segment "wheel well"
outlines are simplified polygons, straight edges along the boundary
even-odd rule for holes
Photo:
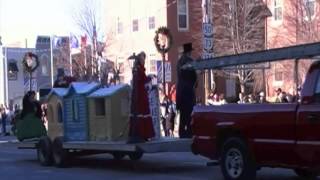
[[[247,144],[246,138],[244,136],[241,132],[240,130],[232,128],[223,128],[218,131],[217,140],[217,148],[218,156],[220,156],[222,148],[223,145],[226,140],[231,137],[236,137],[240,138]]]

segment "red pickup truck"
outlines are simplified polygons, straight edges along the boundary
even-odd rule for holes
[[[218,161],[225,179],[230,179],[235,180],[242,179],[244,180],[255,179],[256,171],[261,167],[283,167],[293,169],[297,175],[306,178],[314,178],[318,175],[320,166],[320,62],[314,62],[307,73],[306,78],[301,94],[301,102],[280,104],[229,104],[218,106],[211,106],[199,105],[194,107],[192,118],[192,129],[194,134],[192,146],[192,150],[194,154],[198,154]]]

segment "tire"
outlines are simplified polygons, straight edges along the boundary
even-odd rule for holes
[[[57,137],[53,142],[53,160],[56,167],[66,167],[67,157],[67,152],[64,148],[63,150],[63,138],[61,137]]]
[[[228,138],[225,142],[222,148],[221,161],[221,168],[223,175],[226,180],[252,180],[256,178],[256,168],[255,163],[249,152],[249,151],[246,145],[243,140],[239,138],[234,137],[232,138]]]
[[[37,148],[37,156],[38,160],[42,166],[48,166],[52,165],[53,160],[52,153],[52,144],[50,138],[47,136],[45,136],[40,138]]]
[[[130,159],[131,160],[136,161],[141,159],[143,155],[143,153],[141,152],[132,152],[134,153],[129,153],[128,155]]]
[[[112,153],[114,159],[117,160],[122,160],[125,156],[125,154],[120,152],[116,152]]]
[[[314,171],[307,169],[294,169],[294,172],[300,177],[304,179],[306,179],[311,180],[316,179],[319,174],[320,173],[318,173],[315,171]]]

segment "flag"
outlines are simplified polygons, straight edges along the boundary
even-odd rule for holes
[[[75,35],[71,33],[70,36],[70,48],[71,54],[75,54],[80,52],[80,48],[78,39]]]
[[[70,37],[70,46],[72,50],[74,48],[75,49],[79,48],[79,42],[77,37],[73,34],[71,34]]]
[[[93,29],[93,37],[96,38],[97,38],[97,34],[96,27],[94,24]]]
[[[63,47],[67,45],[68,43],[68,37],[54,36],[53,39],[53,48],[55,49]]]
[[[87,35],[83,35],[85,36],[81,36],[81,49],[84,49],[87,45]]]

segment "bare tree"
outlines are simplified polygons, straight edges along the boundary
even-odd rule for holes
[[[104,35],[101,30],[101,24],[100,13],[98,8],[100,4],[99,5],[99,1],[95,0],[82,0],[81,2],[81,6],[75,11],[74,12],[73,17],[75,24],[79,27],[80,31],[88,35],[89,41],[93,43],[95,36],[101,41],[103,39]]]
[[[222,55],[239,54],[247,52],[261,50],[265,48],[265,17],[270,16],[270,12],[265,4],[260,0],[228,0],[226,1],[215,1],[214,5],[214,12],[219,12],[220,15],[215,14],[214,17],[216,31],[215,38],[215,48],[214,46],[216,56]],[[230,76],[235,77],[239,80],[241,92],[245,92],[247,83],[253,80],[255,72],[255,70],[249,68],[245,65],[240,65],[229,70],[225,70],[224,73]]]
[[[318,12],[316,7],[320,4],[320,0],[310,1],[299,1],[292,1],[285,7],[291,10],[283,10],[283,20],[281,28],[277,27],[271,29],[275,35],[268,43],[278,47],[281,46],[309,43],[316,42],[320,41],[320,36],[319,32],[320,28],[319,24],[320,22],[319,12]],[[297,80],[298,85],[302,84],[305,76],[310,66],[311,62],[310,60],[300,60],[298,64]],[[284,76],[289,76],[292,78],[295,70],[294,66],[294,62],[291,61],[291,64],[285,61],[285,65],[278,66],[283,69],[281,70],[284,72]],[[273,73],[269,73],[269,77],[273,75]],[[295,83],[295,82],[291,80],[290,82]],[[281,64],[280,62],[276,64]]]
[[[113,40],[113,33],[111,32],[105,33],[103,30],[102,22],[100,17],[102,8],[102,0],[82,0],[81,4],[82,4],[78,10],[74,11],[73,18],[75,23],[79,28],[82,33],[87,35],[88,39],[91,44],[91,53],[86,53],[87,63],[83,64],[83,66],[87,65],[87,67],[81,67],[87,74],[85,75],[86,79],[90,79],[94,78],[105,79],[105,77],[100,77],[110,73],[103,69],[99,68],[99,60],[101,60],[102,54],[104,52],[108,45],[112,44]],[[88,76],[90,73],[90,77]]]

